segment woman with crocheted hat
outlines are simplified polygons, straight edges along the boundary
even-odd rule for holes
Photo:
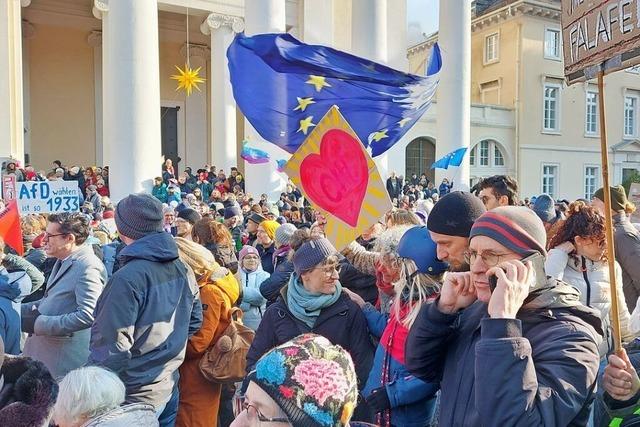
[[[285,342],[303,333],[314,333],[325,337],[333,344],[339,345],[348,351],[353,359],[360,387],[366,383],[372,365],[374,349],[370,339],[365,317],[359,307],[348,297],[339,281],[337,251],[328,240],[323,238],[314,239],[308,234],[303,238],[297,239],[292,248],[293,252],[292,258],[294,270],[288,283],[282,290],[276,302],[268,307],[264,315],[247,356],[247,371],[250,372],[255,366],[259,358],[272,348]],[[367,419],[368,415],[358,412],[358,419]]]
[[[295,427],[355,427],[361,423],[349,423],[357,403],[358,385],[354,365],[349,353],[341,347],[333,344],[324,337],[314,334],[303,334],[275,348],[262,356],[248,376],[249,384],[244,398],[243,409],[231,426],[236,427],[247,427],[265,423],[272,425],[289,425]]]
[[[393,261],[385,261],[393,264],[398,273],[393,283],[394,292],[393,300],[389,312],[381,312],[350,291],[349,296],[362,308],[372,335],[379,340],[374,359],[374,363],[363,393],[368,405],[377,415],[377,425],[384,426],[421,427],[431,425],[436,405],[436,393],[439,389],[439,384],[427,382],[410,374],[405,365],[405,344],[409,329],[416,318],[421,306],[435,299],[439,294],[442,275],[449,265],[437,259],[436,246],[425,226],[416,226],[404,231],[394,254],[387,254],[387,258],[393,257]]]

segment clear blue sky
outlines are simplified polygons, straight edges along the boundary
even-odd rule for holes
[[[408,45],[414,45],[423,39],[422,33],[430,34],[437,31],[438,25],[439,0],[407,0]]]

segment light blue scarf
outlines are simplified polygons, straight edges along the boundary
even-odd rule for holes
[[[294,316],[308,325],[309,328],[313,328],[317,319],[320,314],[322,309],[333,305],[339,298],[343,289],[339,282],[336,283],[336,291],[332,294],[319,294],[309,292],[303,285],[298,275],[294,271],[290,278],[287,289],[287,304],[289,309]]]

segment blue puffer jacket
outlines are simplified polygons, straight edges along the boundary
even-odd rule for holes
[[[427,382],[412,375],[405,367],[405,344],[408,334],[408,330],[395,315],[395,311],[392,306],[391,314],[382,314],[368,303],[363,310],[371,334],[380,340],[375,353],[372,369],[363,392],[365,399],[369,397],[375,389],[385,386],[392,408],[381,415],[385,417],[390,415],[390,425],[401,427],[421,427],[430,425],[435,411],[436,401],[435,395],[439,388],[439,384]],[[388,381],[383,381],[383,374],[386,370]],[[400,312],[401,316],[408,311],[404,307]]]
[[[259,264],[257,270],[250,272],[246,272],[242,267],[238,273],[240,275],[242,286],[242,301],[240,307],[244,314],[243,319],[243,323],[254,331],[257,330],[266,309],[266,300],[260,292],[260,286],[262,282],[269,278],[270,274],[264,271]]]
[[[0,267],[0,335],[4,341],[5,353],[16,355],[20,354],[21,313],[21,302],[26,296],[30,294],[32,285],[30,278],[24,271],[13,272],[9,273],[4,267]]]

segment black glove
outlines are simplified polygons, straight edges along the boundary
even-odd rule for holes
[[[35,306],[32,310],[22,310],[21,325],[22,331],[28,333],[34,333],[34,328],[35,322],[37,318],[41,314]]]
[[[381,387],[373,390],[371,395],[366,398],[366,401],[370,407],[375,413],[379,413],[391,407],[391,404],[385,387]]]

